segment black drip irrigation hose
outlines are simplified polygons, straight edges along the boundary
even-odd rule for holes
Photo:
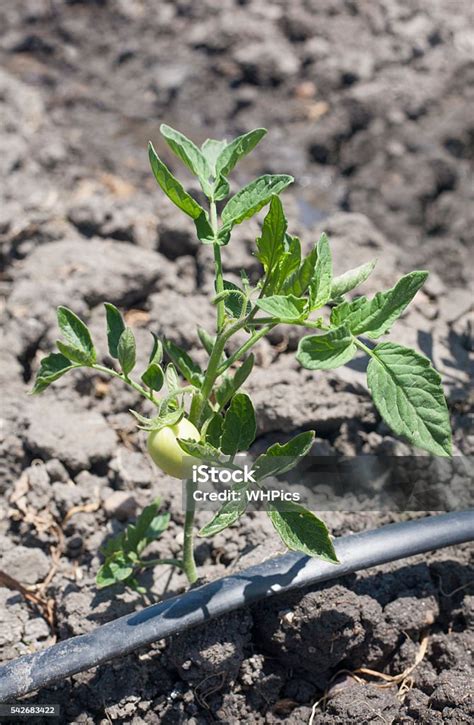
[[[62,641],[42,651],[16,659],[0,668],[0,701],[12,699],[51,684],[82,671],[95,667],[113,658],[125,655],[139,648],[203,623],[211,619],[269,596],[332,579],[374,566],[448,546],[464,543],[474,539],[474,510],[426,517],[422,519],[388,525],[377,530],[341,537],[335,541],[335,548],[341,564],[336,565],[295,553],[289,553],[199,587],[106,624],[89,633]]]

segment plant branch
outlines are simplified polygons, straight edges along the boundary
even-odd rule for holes
[[[99,372],[105,373],[117,378],[131,387],[137,392],[149,400],[156,406],[157,402],[153,394],[151,394],[143,387],[138,383],[130,378],[130,377],[118,372],[111,368],[98,364],[94,364],[90,367]]]
[[[186,483],[186,507],[184,529],[183,560],[183,569],[191,585],[197,580],[198,576],[194,556],[194,524],[195,508],[194,493],[196,485],[190,478]]]

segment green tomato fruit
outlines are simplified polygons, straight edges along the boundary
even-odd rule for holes
[[[184,452],[179,445],[176,438],[188,439],[195,441],[200,441],[200,433],[192,423],[186,418],[182,418],[177,424],[165,427],[160,430],[151,432],[148,437],[147,446],[149,454],[156,465],[165,473],[171,476],[182,480],[190,477],[192,473],[192,466],[201,463],[198,459],[191,457]]]

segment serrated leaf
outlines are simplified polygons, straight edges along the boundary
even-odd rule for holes
[[[246,393],[236,393],[233,398],[230,405],[226,413],[223,426],[221,440],[221,449],[224,454],[233,456],[240,451],[246,451],[254,441],[256,433],[256,422],[255,413],[251,399]]]
[[[211,243],[214,237],[214,233],[205,210],[185,190],[181,184],[173,175],[167,167],[158,156],[151,142],[149,142],[149,157],[153,173],[158,183],[164,192],[175,205],[194,220],[199,239],[207,243]]]
[[[206,139],[202,145],[201,150],[207,161],[209,165],[214,176],[217,176],[216,171],[216,163],[219,156],[224,149],[227,145],[227,142],[224,140]]]
[[[267,274],[273,270],[281,256],[285,251],[285,247],[284,243],[287,226],[287,222],[281,201],[278,196],[274,195],[271,198],[269,209],[264,219],[262,230],[262,235],[256,240],[257,250],[257,256]]]
[[[265,175],[260,177],[246,186],[234,195],[227,203],[222,212],[221,216],[224,227],[230,228],[253,216],[268,203],[273,195],[281,192],[293,181],[293,177],[286,175]]]
[[[255,359],[253,354],[250,355],[236,371],[233,377],[225,377],[220,386],[216,391],[215,395],[220,408],[223,409],[237,390],[239,390],[252,371]]]
[[[289,549],[293,550],[337,564],[338,560],[326,526],[323,521],[299,504],[293,503],[285,503],[285,510],[279,510],[275,507],[270,509],[268,513],[270,520],[282,540]]]
[[[209,191],[209,180],[212,173],[211,168],[205,156],[199,148],[189,139],[183,134],[163,123],[160,127],[160,131],[169,146],[175,154],[186,166],[189,170],[203,182],[203,189],[207,194],[206,189]]]
[[[247,500],[244,489],[239,491],[240,497],[225,503],[212,519],[198,532],[198,536],[203,537],[211,537],[235,523],[243,514],[247,506]]]
[[[349,331],[345,326],[341,326],[322,334],[306,336],[299,341],[296,357],[298,361],[305,369],[316,370],[332,369],[343,365],[350,361],[356,353],[357,349],[353,337]]]
[[[120,337],[117,346],[117,356],[122,370],[125,375],[129,375],[136,363],[136,344],[134,334],[130,328],[125,328]]]
[[[344,273],[334,278],[332,282],[331,293],[331,299],[335,299],[342,296],[362,284],[371,274],[375,267],[377,260],[374,259],[366,263]]]
[[[269,447],[266,452],[258,457],[253,467],[257,481],[261,481],[271,476],[278,476],[294,468],[298,463],[310,450],[313,443],[315,434],[314,431],[307,431],[296,436],[286,443],[282,444],[276,443]]]
[[[163,387],[164,381],[164,373],[160,365],[156,363],[151,363],[142,375],[141,379],[146,386],[157,392]]]
[[[402,436],[414,445],[436,455],[445,456],[451,455],[451,432],[449,414],[442,388],[440,375],[432,366],[429,359],[413,350],[391,342],[377,344],[373,350],[367,370],[367,382],[375,404],[381,416],[396,434]]]
[[[180,421],[184,414],[184,409],[179,406],[171,410],[166,410],[158,415],[151,418],[143,416],[136,411],[130,408],[130,413],[142,424],[138,427],[142,430],[150,432],[155,432],[161,430],[162,428],[174,425]]]
[[[170,340],[164,340],[164,348],[167,354],[176,367],[187,381],[194,385],[199,386],[202,380],[202,373],[201,369],[184,350]]]
[[[370,300],[365,297],[358,298],[350,303],[343,303],[334,308],[331,315],[331,321],[343,322],[351,331],[355,335],[363,334],[370,338],[377,338],[388,333],[394,322],[402,314],[417,292],[423,285],[428,275],[426,271],[414,271],[401,278],[394,287],[385,292],[379,292]]]
[[[317,260],[314,269],[313,275],[309,285],[310,297],[310,304],[312,309],[318,309],[327,303],[331,297],[331,292],[333,275],[332,270],[332,258],[329,243],[327,236],[323,232],[317,244]]]
[[[89,329],[85,324],[73,311],[66,307],[60,306],[57,310],[57,316],[58,324],[66,343],[63,348],[71,354],[75,354],[78,359],[76,360],[68,355],[69,359],[84,365],[93,365],[96,360],[96,352],[91,337]]]
[[[268,283],[265,288],[266,294],[271,295],[281,291],[284,286],[286,281],[291,278],[293,274],[299,268],[301,260],[301,244],[299,238],[285,233],[284,248],[284,252],[280,257],[272,271],[267,276]]]
[[[42,392],[52,383],[69,371],[78,367],[77,365],[71,365],[71,361],[63,355],[58,353],[52,353],[42,359],[40,363],[40,367],[37,373],[33,389],[31,394],[38,394]]]
[[[291,294],[289,295],[275,295],[258,299],[255,304],[262,310],[271,316],[280,320],[281,322],[290,323],[302,320],[305,315],[305,311],[307,307],[307,301],[303,298],[298,298]]]
[[[220,174],[227,176],[231,172],[238,162],[241,159],[251,151],[266,134],[268,130],[261,128],[257,128],[238,137],[224,147],[216,161],[216,174]]]
[[[116,359],[118,358],[117,345],[120,337],[125,328],[125,323],[119,310],[111,303],[104,303],[106,311],[107,333],[108,347],[110,355]]]

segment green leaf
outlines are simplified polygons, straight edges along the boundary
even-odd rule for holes
[[[72,347],[68,344],[64,343],[60,340],[56,340],[56,345],[61,354],[67,358],[73,363],[80,365],[88,366],[92,364],[90,356],[86,353],[82,351]]]
[[[246,303],[245,314],[249,314],[251,310],[251,303],[247,300],[244,292],[235,284],[227,280],[223,280],[224,291],[228,293],[224,297],[224,303],[227,314],[233,318],[238,319],[243,316],[244,312],[243,309],[245,301]]]
[[[205,442],[213,446],[214,448],[219,449],[220,445],[220,441],[222,433],[223,421],[223,417],[218,413],[214,413],[209,420],[205,429]]]
[[[96,582],[99,589],[104,588],[120,582],[124,582],[127,578],[133,574],[134,568],[133,562],[122,551],[118,551],[109,558],[100,568],[96,576]]]
[[[170,340],[164,340],[164,348],[167,354],[174,364],[182,374],[187,381],[194,385],[199,386],[202,380],[202,373],[201,369],[184,350]]]
[[[176,369],[172,363],[169,363],[166,368],[165,375],[166,384],[167,384],[168,393],[179,392],[180,386],[180,382],[177,374]]]
[[[57,310],[57,318],[59,327],[66,342],[63,346],[62,354],[78,364],[89,365],[93,365],[96,360],[96,352],[91,337],[89,329],[81,319],[67,307],[60,306]]]
[[[205,156],[199,148],[189,139],[183,134],[163,123],[160,127],[160,132],[164,137],[169,146],[175,154],[186,166],[189,170],[203,182],[205,194],[210,188],[208,183],[212,173],[211,168]]]
[[[388,333],[393,324],[406,308],[426,280],[428,273],[424,271],[414,271],[401,278],[394,287],[387,291],[377,293],[373,299],[369,300],[365,297],[360,297],[350,303],[343,303],[334,308],[331,315],[331,320],[336,324],[343,322],[351,331],[355,335],[363,334],[370,338],[377,338]]]
[[[129,375],[136,363],[136,344],[134,334],[130,328],[125,328],[120,337],[117,346],[117,355],[122,370],[125,375]]]
[[[233,398],[225,416],[222,433],[221,442],[221,449],[224,454],[233,456],[239,451],[246,451],[254,441],[256,433],[256,422],[255,413],[251,399],[246,393],[236,393]]]
[[[313,277],[318,256],[318,246],[315,244],[311,251],[305,258],[299,267],[288,276],[283,284],[283,290],[287,293],[291,293],[300,298],[306,292]]]
[[[287,547],[291,550],[299,551],[310,556],[319,558],[335,564],[339,563],[327,529],[323,521],[299,504],[293,503],[284,503],[285,510],[278,510],[275,506],[268,513],[274,527]]]
[[[107,327],[107,335],[109,354],[117,360],[118,356],[117,348],[119,339],[125,328],[125,323],[119,310],[111,303],[105,303]]]
[[[253,216],[271,200],[272,195],[280,193],[284,189],[293,181],[293,177],[286,175],[264,175],[247,185],[233,196],[227,203],[222,212],[221,216],[224,227],[230,228]]]
[[[264,219],[261,237],[256,240],[257,250],[257,256],[267,274],[272,271],[285,250],[284,240],[287,226],[287,222],[281,201],[278,196],[274,195],[271,198],[269,209]]]
[[[199,239],[207,243],[211,243],[214,237],[214,233],[208,219],[206,212],[185,190],[179,181],[174,177],[166,166],[157,155],[151,142],[149,142],[149,156],[152,169],[156,180],[164,192],[174,204],[194,220]]]
[[[339,276],[333,279],[331,290],[331,299],[335,299],[342,296],[355,288],[364,282],[371,274],[378,260],[374,259],[371,261],[346,272]]]
[[[227,180],[224,176],[219,176],[217,181],[215,184],[213,194],[214,201],[220,201],[228,197],[230,193],[230,188],[229,184]]]
[[[42,359],[40,365],[32,391],[32,394],[38,394],[42,392],[52,383],[69,371],[78,367],[78,365],[71,365],[71,361],[63,355],[58,353],[52,353]]]
[[[298,361],[305,369],[316,370],[332,369],[343,365],[350,361],[358,351],[350,331],[344,326],[340,326],[323,334],[306,336],[299,341],[296,357]]]
[[[276,443],[269,447],[266,452],[258,457],[253,467],[257,480],[260,481],[268,477],[281,475],[295,467],[299,462],[311,449],[315,435],[314,431],[308,431],[300,434],[291,439],[287,443],[283,444]]]
[[[149,363],[161,364],[163,357],[163,347],[162,343],[156,335],[152,331],[153,341],[153,345],[151,353],[149,359]]]
[[[312,310],[317,309],[325,305],[331,297],[332,279],[333,279],[332,268],[332,261],[331,252],[327,236],[323,232],[317,244],[317,260],[314,269],[313,276],[309,285],[310,295],[310,303]]]
[[[213,518],[198,532],[198,536],[203,537],[211,537],[235,523],[244,513],[247,506],[247,499],[245,493],[245,489],[239,490],[240,497],[225,503]]]
[[[443,456],[451,456],[451,432],[449,414],[442,388],[440,374],[432,367],[429,359],[413,350],[391,342],[379,343],[373,350],[367,371],[367,382],[375,404],[381,416],[396,434],[404,437],[414,445],[436,455]]]
[[[159,391],[163,387],[164,381],[164,373],[160,365],[156,363],[151,363],[142,375],[141,379],[145,385],[155,391]]]
[[[276,295],[262,298],[257,300],[255,304],[266,313],[273,317],[278,319],[282,322],[289,323],[300,321],[304,318],[307,305],[306,299],[302,298],[298,298],[291,294],[286,296],[280,295]]]
[[[300,268],[301,254],[301,244],[299,238],[286,233],[284,243],[284,250],[273,270],[267,276],[268,283],[266,285],[265,290],[268,295],[274,294],[280,291],[284,286],[286,281],[292,278],[292,275]]]
[[[227,376],[223,380],[220,386],[216,391],[215,395],[220,408],[223,409],[237,390],[241,387],[252,371],[255,359],[253,354],[250,354],[249,356],[237,370],[232,378]]]
[[[227,145],[227,142],[224,140],[206,139],[201,147],[201,151],[206,159],[209,166],[214,176],[217,176],[216,171],[216,163],[219,156],[224,149]]]
[[[178,438],[177,441],[182,450],[189,456],[198,458],[203,461],[217,465],[221,465],[229,467],[229,464],[225,463],[221,460],[221,455],[219,450],[209,443],[205,442],[199,442]]]
[[[216,174],[221,174],[226,176],[231,172],[238,162],[241,159],[251,151],[266,134],[267,130],[262,128],[258,128],[242,135],[236,138],[222,149],[216,161]]]

